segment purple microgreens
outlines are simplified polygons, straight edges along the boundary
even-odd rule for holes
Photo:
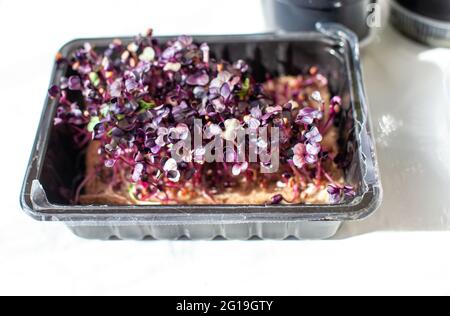
[[[345,185],[343,189],[343,190],[345,197],[350,198],[354,198],[356,195],[356,193],[353,186]]]
[[[73,91],[82,90],[81,80],[79,76],[72,76],[68,78],[68,86],[69,90],[75,90]]]
[[[312,125],[315,120],[321,120],[323,116],[323,115],[322,111],[308,107],[305,107],[300,110],[298,115],[296,119],[296,123],[300,123],[308,125]]]
[[[268,204],[273,205],[277,205],[282,203],[284,199],[283,195],[279,194],[273,196]]]
[[[323,98],[322,97],[320,92],[318,91],[314,91],[311,95],[311,100],[312,100],[317,103],[319,104],[323,104],[324,102]]]
[[[323,75],[319,73],[319,74],[316,75],[315,78],[314,78],[320,87],[326,87],[328,84],[328,79]]]
[[[347,198],[353,198],[357,195],[353,187],[348,185],[342,186],[335,184],[329,184],[327,190],[327,191],[329,195],[329,202],[332,204],[338,204],[342,202]]]
[[[133,182],[138,182],[141,178],[144,169],[144,165],[140,163],[139,163],[135,165],[132,177]]]
[[[259,106],[255,106],[257,107],[253,107],[250,111],[251,114],[253,118],[260,119],[262,116],[262,112]]]
[[[277,115],[281,113],[283,109],[280,105],[272,107],[267,107],[266,110],[266,114],[262,116],[261,120],[263,121],[267,121]]]
[[[317,156],[321,151],[321,145],[318,143],[307,143],[306,146],[306,150],[308,154]]]
[[[55,85],[51,86],[49,90],[48,89],[49,96],[53,99],[57,98],[60,92],[60,89],[58,85]]]
[[[247,72],[249,68],[247,63],[243,60],[239,60],[233,64],[233,68],[237,69],[238,70],[242,73],[243,73]]]
[[[242,173],[248,170],[249,164],[246,162],[242,162],[244,163],[238,163],[234,165],[232,169],[232,173],[234,176],[238,176]]]
[[[211,139],[216,136],[221,135],[222,131],[222,130],[219,125],[215,124],[211,124],[207,126],[206,127],[204,131],[204,135],[206,139]]]
[[[206,149],[204,147],[201,147],[194,149],[193,156],[194,160],[198,163],[200,164],[204,164],[205,160]]]
[[[221,113],[225,111],[226,110],[226,106],[222,98],[220,97],[218,98],[213,100],[212,103],[213,106],[216,112]]]
[[[167,138],[167,137],[169,134],[169,129],[168,129],[164,127],[159,127],[157,131],[157,136],[158,134],[157,140],[156,138],[155,142],[157,146],[162,147],[166,145],[168,141]]]
[[[165,163],[163,169],[165,172],[168,179],[173,182],[177,182],[179,181],[181,176],[179,171],[178,170],[178,166],[176,160],[172,158],[169,158]]]
[[[190,135],[190,133],[189,126],[183,123],[179,123],[176,127],[170,129],[170,133],[173,134],[173,138],[174,138],[178,140],[187,140]]]
[[[319,131],[317,127],[313,127],[310,131],[305,134],[306,139],[311,143],[318,143],[322,141],[323,139],[323,138]]]
[[[329,202],[332,204],[337,204],[341,202],[341,188],[336,185],[332,184],[330,184],[327,189],[327,191],[329,195]]]
[[[129,77],[131,78],[126,79],[125,84],[126,90],[128,93],[132,93],[133,92],[139,88],[139,84],[138,83],[134,77]]]
[[[232,93],[236,86],[240,84],[241,80],[239,76],[233,76],[230,72],[226,71],[222,71],[218,73],[217,77],[213,79],[210,83],[209,88],[211,96],[221,96],[225,102],[228,101]]]
[[[113,168],[116,162],[116,160],[114,159],[107,159],[104,164],[106,168]]]
[[[301,143],[300,143],[296,145],[295,145],[293,149],[294,152],[293,161],[296,167],[297,167],[300,169],[302,169],[305,165],[307,162],[305,157],[306,151],[305,145]]]
[[[232,118],[234,119],[229,119],[224,122],[225,130],[222,135],[222,138],[229,141],[234,141],[237,135],[237,132],[241,125],[239,121],[239,120]]]
[[[224,83],[220,90],[220,96],[226,100],[230,97],[231,93],[232,93],[230,85],[228,83]]]
[[[245,116],[244,119],[244,121],[247,125],[250,130],[257,130],[261,125],[261,121],[256,118],[252,116]]]
[[[178,189],[193,190],[213,204],[216,193],[223,189],[240,189],[249,182],[268,190],[272,182],[278,188],[291,188],[294,195],[288,200],[276,192],[267,204],[296,203],[303,202],[299,194],[312,184],[323,189],[327,184],[331,202],[338,202],[356,195],[353,187],[335,184],[340,182],[329,175],[337,153],[328,154],[330,148],[321,142],[335,122],[343,101],[338,95],[329,100],[320,91],[328,85],[328,81],[315,66],[306,74],[293,77],[292,82],[278,82],[277,78],[258,83],[251,73],[251,67],[245,60],[227,61],[214,59],[214,48],[206,43],[198,45],[190,36],[181,36],[162,44],[157,41],[150,31],[129,43],[114,39],[103,52],[87,43],[68,56],[57,55],[57,65],[67,68],[69,75],[61,78],[59,83],[50,87],[47,93],[56,105],[55,125],[70,124],[77,147],[83,148],[95,141],[99,146],[99,168],[108,168],[111,187],[121,186],[130,190],[133,201],[157,199],[163,203],[178,202]],[[236,150],[225,150],[221,155],[227,157],[225,162],[209,163],[209,144],[217,140],[236,145],[241,135],[245,136],[246,148],[257,154],[271,152],[274,144],[260,135],[249,137],[263,128],[278,128],[280,137],[280,170],[274,175],[263,175],[260,166],[269,167],[271,162],[250,162],[248,153],[239,158]],[[202,135],[201,143],[181,152],[177,161],[172,152],[180,142],[190,142],[196,127]],[[193,123],[198,120],[202,122],[201,129]]]
[[[121,96],[122,94],[122,79],[116,79],[109,87],[109,91],[111,95],[111,97],[115,97],[116,98]]]
[[[335,122],[336,116],[339,113],[342,106],[342,101],[341,97],[337,96],[335,96],[331,99],[330,104],[330,112],[329,117],[327,121],[323,123],[320,129],[321,133],[327,133],[330,128],[333,124]]]
[[[335,108],[336,106],[340,107],[342,104],[342,98],[338,96],[334,96],[331,100],[330,103],[331,107]]]
[[[209,82],[210,79],[209,78],[208,74],[204,72],[200,72],[189,76],[186,81],[187,84],[193,86],[206,86]]]

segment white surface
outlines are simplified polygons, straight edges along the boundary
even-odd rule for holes
[[[22,213],[19,206],[19,191],[48,84],[54,54],[63,43],[75,37],[129,35],[144,31],[149,26],[153,26],[157,34],[198,33],[247,33],[265,31],[264,22],[257,0],[233,1],[194,0],[190,1],[91,1],[81,0],[74,2],[0,0],[0,88],[2,115],[1,129],[0,188],[2,203],[0,222],[0,294],[188,294],[192,295],[237,294],[450,294],[450,254],[448,250],[450,239],[450,160],[450,101],[450,50],[425,48],[406,39],[387,27],[364,52],[365,77],[376,129],[380,164],[385,192],[385,200],[379,212],[368,221],[346,225],[338,237],[343,240],[308,242],[104,242],[80,240],[59,223],[37,223]],[[117,14],[134,10],[134,15],[119,19]],[[227,19],[232,13],[234,17],[232,23]]]

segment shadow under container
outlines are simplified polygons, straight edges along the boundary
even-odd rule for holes
[[[262,82],[268,72],[273,76],[305,74],[311,66],[318,66],[321,72],[328,77],[331,93],[342,96],[345,104],[337,123],[340,132],[339,147],[345,162],[345,180],[356,187],[357,196],[351,201],[336,205],[173,205],[148,206],[71,205],[65,193],[72,192],[81,179],[76,177],[83,173],[85,152],[78,152],[74,149],[72,136],[67,127],[52,125],[57,103],[47,98],[43,111],[34,146],[26,172],[21,195],[21,204],[24,211],[37,220],[64,222],[77,236],[93,239],[171,239],[236,239],[243,240],[255,238],[266,239],[325,239],[334,236],[343,222],[364,219],[373,213],[381,203],[381,191],[367,104],[362,79],[357,35],[336,24],[322,24],[314,32],[273,35],[201,36],[194,37],[196,42],[209,42],[214,58],[229,60],[244,59],[248,61],[253,77]],[[68,56],[85,42],[89,41],[98,49],[104,49],[112,39],[73,40],[61,49],[62,56]],[[67,75],[67,70],[55,68],[51,83],[58,83],[61,77]],[[122,38],[123,42],[129,42],[132,38]],[[164,42],[169,38],[161,37],[159,41]]]

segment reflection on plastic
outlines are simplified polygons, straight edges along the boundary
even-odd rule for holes
[[[346,223],[336,238],[343,238],[378,231],[438,231],[450,229],[450,96],[450,49],[431,49],[407,39],[389,27],[378,36],[380,40],[367,47],[363,55],[364,70],[374,128],[384,192],[383,204],[374,216],[363,222]]]
[[[398,119],[393,116],[389,114],[385,114],[387,115],[382,115],[380,119],[378,120],[376,140],[377,145],[386,147],[390,145],[389,144],[390,137],[402,127],[403,123],[402,119]]]

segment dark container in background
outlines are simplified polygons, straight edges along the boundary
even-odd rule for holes
[[[314,30],[316,22],[330,22],[342,24],[357,34],[360,40],[366,39],[370,34],[370,28],[368,24],[368,16],[373,10],[373,5],[378,1],[374,0],[264,0],[264,7],[266,18],[271,28],[275,30],[291,31],[305,31]]]
[[[420,42],[433,46],[442,47],[450,47],[450,0],[391,0],[391,23],[401,32],[408,37]]]
[[[450,0],[394,0],[405,8],[413,12],[422,16],[437,20],[443,21],[450,22]]]

